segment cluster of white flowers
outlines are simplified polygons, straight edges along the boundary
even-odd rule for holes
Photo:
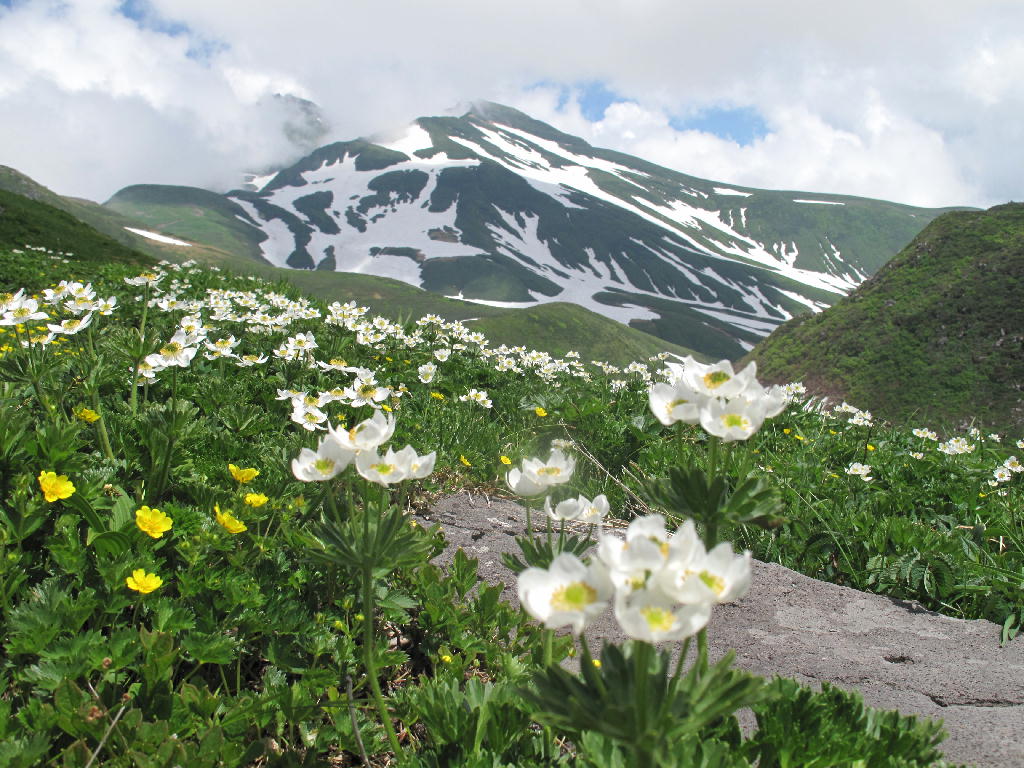
[[[348,430],[337,430],[330,426],[315,451],[304,447],[298,457],[292,460],[292,473],[298,480],[307,482],[331,480],[354,462],[358,473],[367,480],[382,485],[390,485],[410,479],[421,479],[432,473],[436,458],[436,451],[420,457],[410,445],[395,453],[390,447],[382,457],[378,450],[394,435],[395,419],[377,410],[373,416]]]
[[[463,402],[474,402],[487,409],[491,409],[493,404],[486,391],[474,389],[470,389],[467,393],[460,395],[458,399]]]
[[[869,427],[873,425],[873,417],[870,411],[862,410],[844,401],[841,404],[833,407],[833,412],[840,414],[850,414],[848,421],[849,424],[860,426],[867,426]]]
[[[291,420],[308,431],[327,430],[328,415],[323,409],[329,404],[339,402],[354,408],[367,405],[379,410],[386,399],[401,397],[405,387],[396,389],[378,384],[374,371],[360,367],[343,365],[343,360],[328,364],[320,364],[333,370],[355,373],[355,379],[350,385],[312,394],[305,391],[278,389],[277,400],[288,400],[292,406]]]
[[[933,441],[938,441],[938,437],[935,432],[926,428],[914,428],[911,433],[917,437],[927,439]]]
[[[994,487],[1012,480],[1014,474],[1024,472],[1024,465],[1014,456],[1010,456],[999,466],[993,470],[993,477],[987,481],[990,486]]]
[[[34,320],[48,319],[48,315],[44,312],[39,311],[39,304],[37,300],[27,297],[23,289],[14,294],[5,294],[0,297],[0,326],[10,326]]]
[[[756,364],[750,363],[742,372],[736,373],[729,361],[724,360],[712,365],[701,364],[688,356],[679,363],[667,363],[668,381],[654,384],[649,388],[649,404],[654,415],[665,425],[681,422],[701,425],[707,432],[725,441],[746,440],[760,428],[765,419],[777,415],[786,407],[789,399],[781,387],[763,388],[756,379]]]
[[[571,553],[561,552],[547,568],[529,567],[518,576],[518,596],[526,612],[550,629],[569,626],[576,635],[610,606],[627,637],[654,643],[678,640],[694,635],[708,623],[714,605],[737,600],[747,593],[751,578],[750,551],[736,556],[726,541],[707,551],[690,520],[673,534],[667,532],[662,515],[651,515],[631,521],[623,539],[613,535],[600,535],[596,556],[587,564]]]
[[[976,444],[968,443],[966,439],[961,437],[954,437],[949,440],[941,443],[937,446],[937,450],[948,455],[957,455],[974,452],[976,448]]]

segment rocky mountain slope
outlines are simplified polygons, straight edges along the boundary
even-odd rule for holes
[[[786,319],[831,305],[871,275],[941,211],[853,197],[741,188],[688,176],[618,152],[599,149],[510,108],[484,102],[460,117],[424,117],[398,134],[325,145],[279,173],[253,179],[249,189],[229,193],[231,213],[225,221],[222,203],[214,213],[196,197],[192,216],[176,216],[175,235],[209,234],[211,220],[220,216],[220,230],[245,254],[285,268],[378,274],[436,292],[483,303],[522,306],[555,301],[570,302],[712,356],[737,358]],[[182,188],[136,186],[120,191],[106,206],[141,217],[160,216],[182,200]]]

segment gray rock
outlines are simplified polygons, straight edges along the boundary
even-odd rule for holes
[[[1024,766],[1024,638],[999,647],[999,626],[987,621],[955,619],[925,610],[918,604],[866,593],[813,579],[776,564],[754,561],[752,590],[740,602],[716,607],[708,632],[711,659],[716,659],[733,648],[737,666],[765,676],[781,675],[811,684],[825,681],[860,692],[869,706],[942,719],[949,738],[941,745],[948,761],[986,767]],[[501,553],[519,553],[515,538],[525,530],[524,508],[509,501],[464,493],[442,499],[418,520],[424,525],[441,524],[448,546],[435,562],[446,567],[459,547],[479,561],[479,576],[489,583],[505,583],[504,598],[516,605],[515,574],[501,563]],[[610,611],[589,627],[586,636],[595,653],[604,639],[619,643],[626,639]],[[534,528],[543,526],[543,513],[534,513]]]

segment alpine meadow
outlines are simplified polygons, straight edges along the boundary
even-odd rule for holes
[[[941,721],[868,706],[859,691],[756,674],[709,652],[710,617],[749,594],[754,559],[950,618],[982,621],[994,645],[1013,648],[1024,626],[1024,427],[1022,396],[1024,205],[1010,203],[985,210],[918,207],[847,195],[759,189],[698,178],[589,143],[506,106],[480,101],[459,116],[421,117],[400,132],[323,145],[224,194],[196,187],[135,183],[100,204],[55,193],[10,167],[0,174],[0,768],[299,766],[579,768],[951,768]],[[527,524],[500,561],[516,575],[513,606],[462,549],[442,568],[446,526],[423,521],[441,500],[462,493],[521,504]],[[627,640],[591,647],[584,630],[608,615]]]

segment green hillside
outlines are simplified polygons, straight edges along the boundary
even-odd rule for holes
[[[847,298],[819,315],[798,317],[782,326],[752,351],[762,376],[775,382],[802,379],[812,391],[848,400],[888,419],[957,424],[975,421],[998,432],[1024,432],[1024,399],[1019,391],[1024,378],[1024,310],[1020,300],[1024,292],[1024,204],[1012,203],[981,211],[947,213],[930,224],[901,253]]]
[[[26,245],[44,248],[61,253],[73,253],[76,262],[82,265],[86,272],[106,264],[117,263],[145,265],[155,263],[152,258],[113,240],[64,211],[42,202],[0,189],[0,251],[23,249]],[[37,283],[38,273],[25,269],[22,262],[17,266],[0,262],[4,266],[0,273],[0,287],[7,286],[44,287]]]
[[[229,266],[246,258],[204,243],[195,243],[189,248],[164,244],[128,231],[126,227],[146,229],[147,225],[144,221],[126,216],[114,210],[89,200],[59,195],[13,168],[0,165],[0,190],[5,190],[57,208],[81,221],[125,247],[147,254],[156,259],[184,259],[190,256],[218,266]],[[188,256],[178,254],[187,252]]]
[[[201,188],[165,185],[134,185],[122,189],[103,205],[106,208],[133,219],[158,232],[188,241],[201,243],[241,257],[263,261],[258,244],[266,237],[260,230],[241,221],[238,217],[249,219],[243,208],[224,196]]]

